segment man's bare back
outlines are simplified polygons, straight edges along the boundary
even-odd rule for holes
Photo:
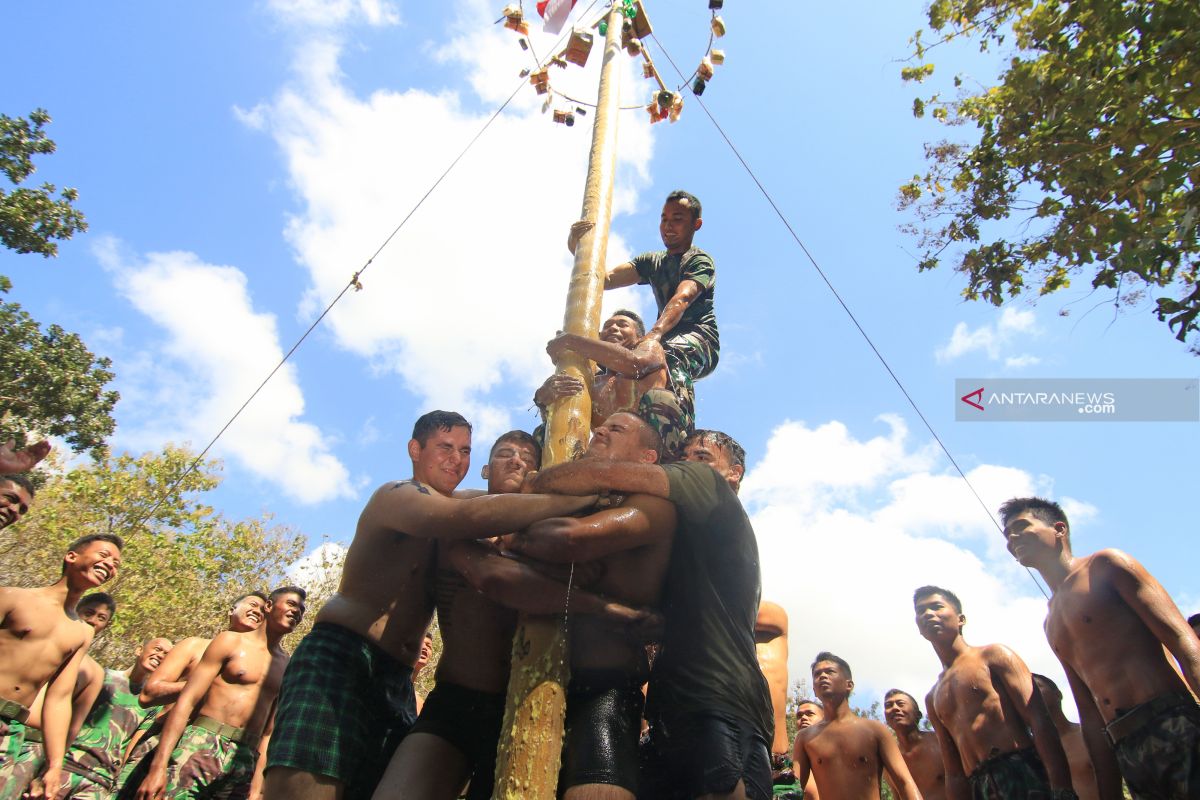
[[[788,620],[786,612],[781,606],[764,600],[760,605],[755,628],[756,650],[759,664],[766,678],[770,690],[775,720],[775,736],[770,748],[773,756],[777,757],[789,752],[786,722],[786,713],[788,682],[787,662],[788,658]]]

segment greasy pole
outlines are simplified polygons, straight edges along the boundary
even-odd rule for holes
[[[510,680],[501,740],[498,748],[494,800],[555,800],[565,715],[566,686],[569,679],[568,644],[562,617],[521,616],[514,638]],[[599,329],[617,152],[617,116],[619,105],[619,63],[622,20],[620,3],[614,2],[609,12],[587,177],[580,219],[593,224],[578,240],[570,282],[563,328],[567,332],[594,337]],[[543,467],[571,460],[582,454],[590,436],[591,400],[588,392],[555,401],[548,410]],[[592,383],[592,369],[587,359],[568,353],[556,362],[556,371],[578,377],[586,386]]]

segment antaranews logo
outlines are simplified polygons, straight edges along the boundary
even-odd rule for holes
[[[955,421],[1090,421],[1094,420],[1117,421],[1200,422],[1200,382],[1196,379],[987,379],[956,379]]]

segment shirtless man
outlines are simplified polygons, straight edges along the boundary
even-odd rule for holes
[[[276,730],[268,755],[267,800],[306,800],[313,798],[370,797],[400,740],[416,718],[410,672],[435,607],[431,589],[436,540],[476,539],[522,528],[542,518],[572,513],[595,505],[596,496],[571,497],[518,494],[484,495],[462,498],[452,496],[470,465],[471,428],[457,413],[436,411],[419,418],[407,449],[413,464],[413,479],[388,483],[376,491],[363,511],[346,559],[338,592],[323,607],[311,632],[298,646],[280,700]]]
[[[289,657],[280,644],[283,637],[292,632],[304,617],[306,593],[301,589],[287,585],[270,593],[264,624],[256,630],[245,632],[224,631],[214,638],[168,714],[159,745],[136,795],[136,800],[156,800],[160,797],[247,798],[261,780],[260,741],[269,737],[275,705]]]
[[[489,800],[493,790],[496,751],[503,719],[516,614],[509,606],[531,613],[561,613],[567,601],[566,586],[508,557],[502,556],[492,540],[438,542],[435,597],[444,650],[437,667],[437,682],[409,735],[404,738],[376,791],[375,798],[405,797],[426,800],[454,800],[469,780],[468,800]],[[519,493],[526,474],[539,467],[540,448],[531,434],[512,430],[498,438],[481,473],[491,494]],[[570,594],[570,607],[574,613],[603,613],[613,605],[580,588],[577,581]]]
[[[16,474],[1,474],[0,479],[0,530],[16,522],[27,513],[35,494],[34,486],[24,475]]]
[[[735,493],[744,471],[744,451],[729,435],[717,431],[698,431],[686,442],[684,462],[659,465],[584,459],[544,469],[530,480],[533,490],[583,493],[605,490],[667,498],[676,506],[678,519],[664,591],[663,613],[666,623],[662,647],[651,672],[646,715],[651,727],[644,779],[656,779],[668,790],[691,797],[768,799],[772,794],[768,746],[774,737],[774,722],[768,685],[758,665],[754,643],[754,626],[760,598],[760,571],[754,530]]]
[[[1080,715],[1082,730],[1095,769],[1101,798],[1120,796],[1108,740],[1120,773],[1135,797],[1192,798],[1200,796],[1200,710],[1187,688],[1200,693],[1200,643],[1163,587],[1138,561],[1120,550],[1107,549],[1079,558],[1072,554],[1068,519],[1057,504],[1038,498],[1019,498],[1005,502],[1000,511],[1009,550],[1020,563],[1040,572],[1052,592],[1045,627],[1047,639],[1066,672]],[[1180,672],[1168,661],[1164,648],[1176,658]]]
[[[886,693],[884,700],[884,714],[887,724],[895,734],[901,754],[924,800],[946,800],[945,769],[935,733],[920,730],[919,723],[923,715],[915,698],[904,690],[892,689]]]
[[[644,700],[641,689],[650,671],[644,643],[610,627],[603,618],[571,613],[571,678],[567,693],[564,759],[559,785],[565,800],[620,798],[633,800],[638,791],[638,749]],[[597,562],[601,567],[599,579],[585,583],[588,589],[637,607],[657,607],[669,561],[676,516],[673,505],[662,497],[633,494],[612,507],[583,517],[560,517],[542,521],[515,535],[511,547],[516,552],[551,563]],[[595,428],[583,461],[654,465],[662,456],[662,441],[653,427],[635,414],[620,411]],[[572,595],[570,608],[577,609]]]
[[[8,777],[21,750],[29,706],[42,688],[46,687],[42,718],[47,766],[44,775],[47,785],[58,785],[71,716],[71,700],[80,667],[95,631],[76,617],[74,610],[84,592],[114,578],[119,568],[122,542],[119,536],[96,533],[73,542],[64,557],[62,577],[50,586],[36,589],[0,588],[0,774],[0,778]],[[7,788],[0,797],[9,800]]]
[[[945,668],[926,698],[926,708],[938,739],[945,768],[948,795],[955,800],[972,796],[980,800],[1026,797],[1030,792],[1052,793],[1054,798],[1073,798],[1069,767],[1055,728],[1035,688],[1028,668],[1016,652],[1000,644],[972,647],[961,636],[966,621],[959,598],[952,592],[935,586],[918,587],[913,598],[918,630],[930,643]]]
[[[801,744],[800,739],[800,733],[823,720],[824,716],[823,708],[818,701],[805,699],[801,699],[796,705],[797,735],[793,745],[791,756],[793,764],[793,776],[796,780],[796,786],[802,787],[803,800],[819,800],[819,791],[811,772],[805,784],[800,784],[796,775],[795,766],[798,756],[797,751]]]
[[[155,670],[172,647],[170,640],[156,636],[137,648],[134,664],[127,670],[105,670],[100,696],[88,710],[84,724],[68,749],[64,764],[62,782],[53,796],[57,800],[106,800],[115,794],[120,767],[127,743],[146,718],[153,715],[154,711],[144,709],[139,705],[137,695],[149,674]]]
[[[167,708],[177,700],[193,670],[198,666],[206,649],[213,640],[199,636],[185,638],[174,646],[141,687],[138,700],[142,708],[156,708],[157,718],[147,721],[129,742],[130,749],[117,781],[126,796],[132,796],[140,783],[144,770],[135,781],[131,777],[143,760],[157,748],[166,719]],[[246,594],[234,601],[229,613],[227,630],[242,633],[258,630],[265,618],[268,599],[266,593],[255,591]]]
[[[788,680],[787,662],[788,656],[788,619],[786,611],[780,606],[767,600],[760,604],[755,626],[755,635],[757,659],[766,679],[770,690],[775,722],[775,736],[771,746],[773,774],[778,774],[786,765],[783,761],[791,749],[787,738],[786,715]]]
[[[11,791],[19,794],[39,776],[46,764],[42,723],[42,712],[46,690],[44,686],[31,705],[25,731],[25,740],[10,777],[15,784]],[[72,713],[66,741],[73,742],[89,710],[100,693],[104,677],[104,669],[88,654],[81,663],[71,699]],[[76,606],[76,614],[80,620],[92,627],[94,637],[103,632],[111,622],[116,610],[115,600],[105,592],[94,592],[83,597]],[[10,790],[6,781],[0,790],[8,794]],[[35,794],[40,794],[42,785],[39,778]]]
[[[1062,710],[1062,694],[1057,685],[1048,677],[1035,673],[1032,677],[1059,734],[1071,771],[1073,787],[1081,800],[1099,800],[1100,796],[1095,773],[1084,739],[1080,725],[1068,720]]]
[[[854,685],[849,665],[841,658],[829,652],[820,652],[811,666],[814,691],[823,704],[824,720],[798,733],[795,751],[797,757],[794,766],[797,783],[806,784],[811,773],[825,797],[841,800],[878,800],[881,796],[881,777],[884,770],[888,772],[889,782],[901,800],[920,800],[921,797],[895,742],[885,726],[876,721],[860,717],[851,710],[848,699]]]
[[[663,347],[657,339],[645,337],[644,322],[635,312],[623,309],[615,312],[603,325],[598,339],[563,332],[547,344],[547,352],[556,362],[565,352],[575,352],[595,362],[597,366],[593,384],[589,389],[592,400],[592,428],[598,427],[613,414],[624,411],[636,413],[650,421],[663,439],[668,452],[677,458],[685,441],[694,428],[694,416],[685,413],[679,401],[672,392]],[[550,404],[563,397],[580,394],[585,385],[571,374],[555,373],[535,392],[534,402],[544,413]]]
[[[434,650],[434,638],[432,632],[426,631],[422,641],[418,657],[413,667],[412,680],[414,687],[415,706],[417,714],[421,712],[426,696],[416,688],[420,674],[429,663],[433,656]]]

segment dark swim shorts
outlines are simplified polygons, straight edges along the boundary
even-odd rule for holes
[[[771,800],[773,793],[769,752],[766,738],[750,722],[714,710],[703,713],[690,712],[656,716],[651,722],[650,736],[643,749],[640,800],[687,800],[705,794],[730,792],[742,780],[749,800]]]
[[[1190,799],[1200,797],[1200,708],[1190,695],[1181,693],[1160,696],[1138,706],[1113,721],[1108,727],[1120,771],[1134,799],[1151,798]]]
[[[464,754],[468,763],[470,787],[466,795],[467,800],[488,800],[492,794],[495,772],[496,752],[503,720],[506,699],[504,693],[491,693],[470,689],[446,682],[438,682],[425,700],[422,710],[410,733],[424,733],[442,738]]]
[[[274,730],[268,746],[267,769],[278,766],[331,777],[346,785],[344,799],[370,798],[395,750],[416,719],[412,669],[357,634],[331,623],[317,623],[296,649],[286,671],[278,702]]]
[[[563,764],[559,781],[560,793],[573,786],[592,784],[616,785],[636,793],[638,784],[638,747],[644,698],[641,689],[641,680],[622,672],[575,670],[567,691]]]
[[[968,778],[974,800],[1018,800],[1032,796],[1050,798],[1050,788],[1046,770],[1033,747],[996,755],[983,761]]]

